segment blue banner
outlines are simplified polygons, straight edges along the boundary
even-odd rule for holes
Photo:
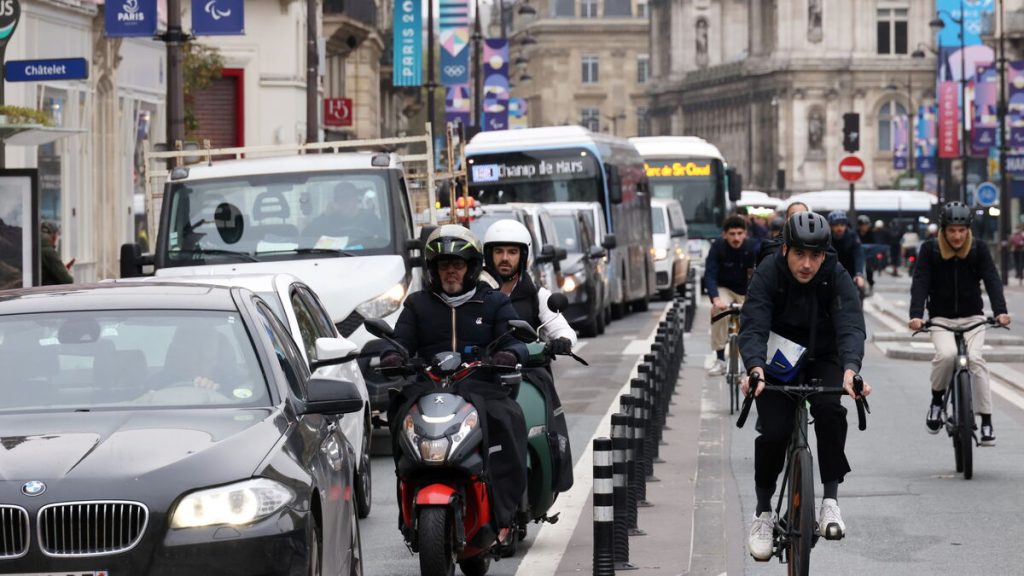
[[[440,38],[441,52],[440,64],[441,74],[440,81],[443,86],[455,86],[469,83],[469,42],[470,38],[469,29],[469,8],[466,0],[440,0]]]
[[[33,60],[23,61],[9,61],[4,64],[4,70],[5,80],[10,82],[25,81],[64,80],[88,79],[89,63],[85,58],[71,58],[69,59]]]
[[[152,37],[156,34],[158,19],[157,0],[108,0],[104,7],[105,34],[109,37]]]
[[[960,34],[961,26],[956,21],[963,19],[964,37],[964,45],[969,46],[981,44],[981,33],[983,29],[983,16],[987,13],[992,13],[995,7],[996,0],[936,0],[936,7],[943,22],[944,26],[938,36],[939,44],[944,47],[955,46],[960,46]],[[964,9],[961,16],[961,5]]]
[[[484,63],[483,67],[484,75],[483,106],[484,118],[483,131],[508,129],[508,104],[509,100],[508,59],[508,39],[486,39],[484,47]]]
[[[395,0],[394,5],[393,19],[394,23],[393,46],[393,86],[413,87],[422,85],[422,64],[423,34],[421,0]]]
[[[194,35],[244,35],[244,0],[192,0],[192,29]]]

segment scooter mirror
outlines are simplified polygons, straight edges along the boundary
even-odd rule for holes
[[[509,323],[513,337],[523,342],[532,342],[536,341],[538,337],[537,333],[528,322],[521,320],[510,320]]]
[[[548,308],[552,311],[558,313],[564,310],[568,307],[568,299],[566,295],[562,293],[553,293],[548,297],[547,304]]]
[[[393,336],[393,330],[387,322],[381,319],[368,319],[364,321],[364,326],[369,333],[379,338],[389,338]]]

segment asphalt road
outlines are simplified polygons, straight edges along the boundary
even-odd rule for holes
[[[644,342],[655,327],[666,304],[654,302],[648,312],[633,314],[608,326],[606,334],[598,338],[579,340],[584,345],[576,351],[591,364],[587,368],[568,358],[559,358],[554,366],[555,380],[567,417],[574,460],[578,460],[608,409],[629,377],[637,358],[638,345],[629,346],[637,341]],[[398,509],[395,496],[395,477],[392,456],[374,453],[373,462],[373,508],[370,516],[361,522],[366,575],[390,576],[420,575],[418,558],[407,550],[398,528]],[[523,555],[528,552],[537,530],[536,525],[530,525],[530,534],[515,558],[493,562],[488,573],[497,576],[515,574]],[[375,445],[387,445],[387,434],[381,431],[375,436]]]

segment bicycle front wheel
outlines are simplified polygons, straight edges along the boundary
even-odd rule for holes
[[[800,449],[795,455],[789,477],[788,546],[788,575],[793,576],[807,576],[809,572],[810,555],[815,533],[813,459],[808,449]]]
[[[958,415],[958,427],[956,433],[959,439],[961,462],[965,481],[971,479],[973,475],[973,432],[974,418],[972,402],[972,394],[970,374],[966,370],[958,373],[957,382],[959,396]]]

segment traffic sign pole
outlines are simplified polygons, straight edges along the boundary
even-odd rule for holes
[[[848,217],[852,223],[856,221],[855,196],[855,182],[859,180],[863,175],[865,171],[865,167],[862,161],[856,156],[851,155],[843,158],[839,164],[839,173],[840,177],[850,182],[849,187],[849,204]]]

